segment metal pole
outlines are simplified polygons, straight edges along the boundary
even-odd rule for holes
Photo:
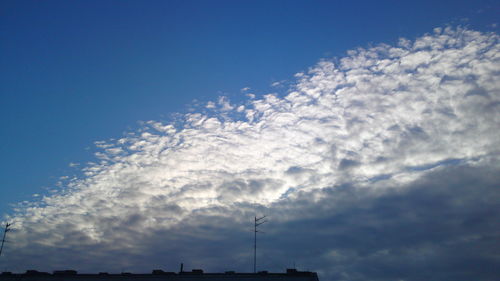
[[[257,232],[259,232],[257,228],[260,225],[267,222],[268,221],[262,221],[263,219],[267,217],[268,216],[263,216],[259,218],[258,219],[255,215],[254,222],[254,273],[256,273],[256,258],[257,240]]]
[[[254,232],[254,263],[253,268],[255,274],[256,272],[256,251],[257,235],[257,218],[255,215]],[[2,245],[3,247],[3,242]]]
[[[5,227],[3,236],[2,241],[0,248],[0,256],[1,256],[3,249],[5,241],[6,235],[6,233],[10,230],[9,228],[11,224],[8,223],[7,222]]]

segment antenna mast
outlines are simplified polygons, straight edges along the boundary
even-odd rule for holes
[[[5,240],[7,232],[11,230],[10,229],[11,224],[7,223],[6,223],[3,236],[1,243],[0,250],[0,257],[4,246],[4,243],[7,241]]]
[[[262,231],[258,231],[257,227],[268,221],[262,220],[268,216],[263,216],[259,218],[258,219],[255,215],[254,228],[254,263],[253,265],[254,273],[256,273],[256,259],[257,241],[257,232],[261,232]]]

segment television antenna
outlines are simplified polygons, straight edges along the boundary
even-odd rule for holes
[[[3,238],[2,239],[0,249],[0,257],[1,255],[3,250],[4,244],[7,241],[5,240],[7,232],[11,230],[10,227],[13,224],[9,223],[6,223],[4,230]]]
[[[258,230],[258,226],[259,226],[267,222],[267,220],[263,220],[267,217],[265,214],[264,216],[257,218],[259,217],[255,216],[254,225],[254,263],[253,265],[254,273],[256,273],[256,261],[257,243],[257,232],[259,232],[263,233],[263,232]]]

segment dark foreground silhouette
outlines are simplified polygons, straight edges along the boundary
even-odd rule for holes
[[[218,280],[227,281],[238,281],[236,280],[250,281],[319,281],[317,273],[306,271],[298,271],[295,269],[287,269],[286,273],[270,273],[266,271],[261,271],[257,273],[237,273],[233,271],[227,271],[224,273],[204,273],[203,270],[196,269],[188,272],[182,271],[178,273],[170,272],[166,272],[162,270],[155,270],[150,274],[135,274],[129,273],[111,274],[103,272],[96,274],[78,274],[75,270],[54,271],[53,273],[41,272],[34,270],[29,270],[24,273],[20,274],[8,272],[3,272],[0,276],[1,281],[21,280],[32,281],[49,281],[53,280],[62,281],[72,281],[117,280],[124,280],[133,281],[137,280],[146,281],[158,281],[162,280],[169,281],[214,281]]]

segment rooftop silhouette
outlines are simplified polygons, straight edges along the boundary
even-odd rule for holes
[[[299,271],[295,269],[287,269],[285,273],[272,273],[265,271],[260,271],[256,273],[239,273],[232,271],[227,271],[223,273],[205,273],[200,269],[193,269],[192,271],[170,272],[157,269],[148,274],[136,274],[125,272],[117,274],[113,274],[102,272],[95,274],[80,274],[74,270],[68,270],[54,271],[51,273],[32,270],[28,270],[24,273],[19,273],[3,272],[0,276],[0,280],[5,281],[15,280],[38,281],[54,280],[63,281],[71,281],[76,280],[80,281],[107,280],[127,280],[132,281],[134,280],[149,281],[163,280],[168,281],[213,281],[217,280],[232,281],[240,280],[251,281],[273,281],[277,280],[284,281],[319,281],[317,273],[308,271]]]

